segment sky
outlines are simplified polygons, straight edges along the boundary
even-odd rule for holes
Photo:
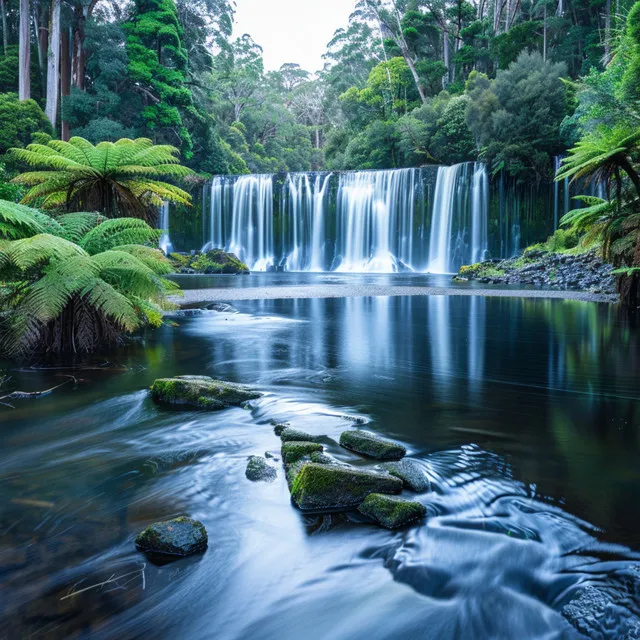
[[[312,72],[321,69],[323,65],[321,56],[325,53],[326,45],[332,37],[335,30],[348,25],[348,17],[354,8],[355,0],[236,0],[236,23],[234,27],[234,34],[236,38],[248,32],[257,44],[263,47],[265,70],[276,70],[284,63],[289,62],[298,63],[304,69]]]

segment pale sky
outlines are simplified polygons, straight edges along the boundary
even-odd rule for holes
[[[326,47],[336,29],[348,26],[348,18],[354,8],[355,0],[236,0],[236,23],[234,27],[234,36],[238,37],[246,33],[250,34],[256,43],[264,49],[265,70],[277,70],[283,63],[290,62],[297,63],[307,71],[313,72],[321,69],[323,65],[321,56],[325,53]]]

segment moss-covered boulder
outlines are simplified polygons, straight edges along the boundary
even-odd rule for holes
[[[267,482],[272,482],[276,479],[277,475],[276,469],[268,464],[265,458],[258,456],[250,456],[245,473],[247,478],[248,479],[254,482],[262,481]]]
[[[225,252],[221,249],[214,249],[204,253],[200,253],[192,255],[170,253],[170,258],[178,272],[183,273],[216,274],[246,274],[250,273],[248,267],[233,254]]]
[[[219,410],[234,406],[240,406],[250,400],[259,398],[262,394],[242,385],[213,379],[206,376],[179,376],[174,378],[156,379],[151,388],[151,394],[155,403],[176,409],[192,409]]]
[[[397,461],[384,463],[380,466],[391,474],[401,479],[404,483],[404,487],[417,493],[425,492],[430,489],[430,485],[429,480],[421,466],[415,460],[407,459]]]
[[[293,441],[283,443],[281,451],[283,460],[285,464],[290,464],[295,462],[305,456],[309,456],[314,452],[322,452],[323,448],[321,444],[313,442],[301,441]]]
[[[309,442],[316,442],[318,438],[307,433],[299,430],[287,427],[282,429],[279,434],[282,442],[302,441]]]
[[[396,443],[385,440],[371,434],[361,431],[346,431],[341,434],[340,441],[340,445],[357,453],[381,460],[398,460],[406,455],[406,448]]]
[[[402,481],[392,476],[374,473],[358,469],[354,467],[326,465],[311,462],[304,465],[297,474],[291,488],[291,494],[294,502],[301,510],[320,510],[347,509],[357,507],[370,493],[400,493],[402,489]]]
[[[138,534],[135,541],[136,547],[142,551],[153,554],[180,556],[186,556],[203,551],[208,547],[208,536],[204,525],[200,522],[187,517],[180,517],[172,520],[154,523]]]
[[[372,493],[366,497],[364,501],[358,507],[359,512],[371,518],[382,526],[391,529],[402,527],[419,520],[426,515],[426,507],[420,503],[377,493]]]

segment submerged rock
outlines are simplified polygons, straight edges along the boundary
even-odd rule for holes
[[[382,460],[398,460],[406,455],[406,449],[402,446],[362,431],[344,431],[340,438],[340,445],[355,452],[374,458]]]
[[[430,483],[421,466],[415,460],[407,459],[385,463],[380,466],[389,473],[399,478],[403,481],[405,488],[418,493],[424,492],[430,490]]]
[[[359,505],[358,511],[374,520],[382,526],[391,529],[405,526],[422,518],[426,515],[426,507],[420,503],[386,495],[376,493],[372,493]]]
[[[357,507],[370,493],[400,493],[402,489],[402,481],[392,476],[379,474],[361,470],[354,467],[339,466],[318,464],[310,462],[303,465],[296,475],[291,488],[292,499],[301,510],[343,509]]]
[[[322,452],[323,448],[321,444],[313,442],[301,441],[292,441],[283,443],[281,451],[283,460],[285,464],[291,464],[297,461],[304,456],[309,456],[314,452]]]
[[[234,405],[240,406],[247,401],[261,397],[259,392],[238,384],[216,380],[206,376],[180,376],[173,378],[156,379],[151,388],[151,394],[154,402],[177,409],[192,409],[221,410]]]
[[[282,429],[279,434],[278,434],[283,442],[298,441],[314,442],[317,441],[317,438],[305,432],[288,427]]]
[[[246,478],[255,482],[259,481],[272,482],[276,479],[277,475],[276,469],[268,464],[265,458],[258,456],[250,456],[249,459],[246,470]]]
[[[178,556],[185,556],[204,551],[208,544],[208,536],[204,525],[200,522],[187,517],[180,517],[171,520],[155,523],[146,528],[136,537],[135,544],[138,549],[148,553]]]

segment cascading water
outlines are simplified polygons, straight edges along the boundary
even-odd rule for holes
[[[217,176],[206,185],[204,193],[203,249],[218,247],[237,254],[253,270],[279,269],[293,271],[387,272],[408,271],[443,273],[453,271],[463,264],[484,259],[488,251],[489,182],[485,166],[479,163],[464,163],[453,167],[329,173],[295,173],[279,175]]]
[[[248,175],[239,177],[234,185],[233,192],[231,233],[227,247],[227,251],[237,254],[252,270],[263,271],[273,264],[273,198],[272,177],[268,175]]]
[[[488,205],[489,189],[488,178],[485,166],[480,163],[463,163],[447,167],[440,167],[438,171],[434,196],[429,253],[430,258],[427,270],[432,273],[449,273],[457,271],[461,265],[478,262],[486,258],[488,250]]]
[[[159,228],[163,231],[159,243],[159,248],[167,255],[173,251],[173,246],[170,239],[169,230],[169,203],[165,201],[160,209],[159,218]]]

